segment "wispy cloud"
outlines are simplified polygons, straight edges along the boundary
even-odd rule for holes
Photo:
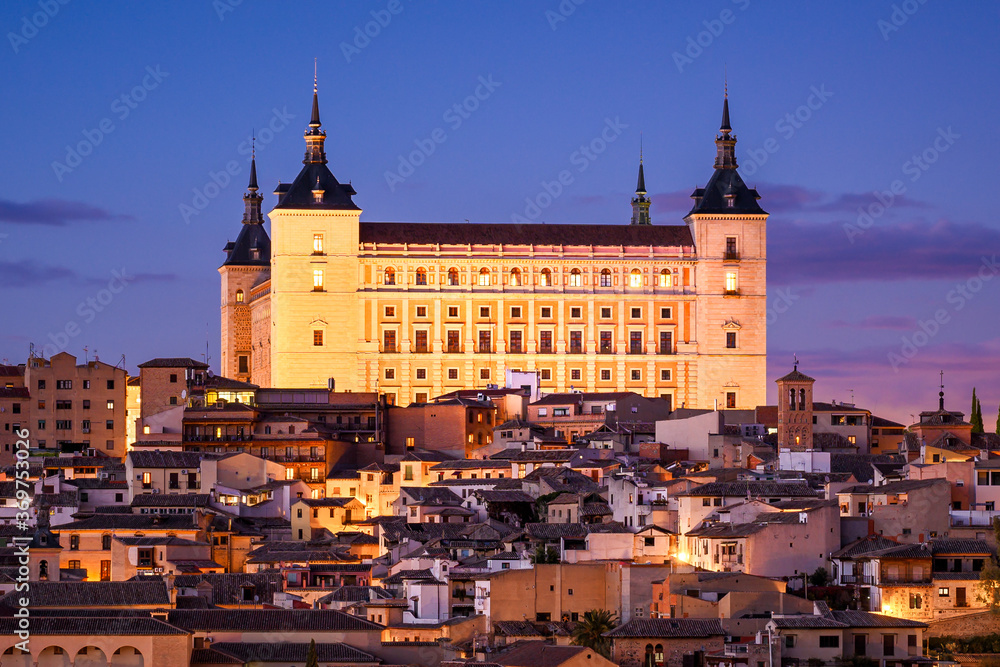
[[[109,222],[134,220],[132,216],[111,213],[105,209],[85,203],[54,199],[21,203],[0,199],[0,221],[14,224],[48,226],[65,226],[73,222],[85,221],[90,222]]]
[[[109,277],[91,276],[83,275],[71,268],[49,265],[33,260],[26,259],[10,261],[0,261],[0,282],[7,288],[27,288],[59,283],[70,283],[74,285],[105,286],[109,282]],[[127,274],[128,284],[159,283],[177,281],[179,275],[172,273],[146,273]]]

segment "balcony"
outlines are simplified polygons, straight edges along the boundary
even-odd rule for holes
[[[724,292],[724,296],[729,297],[737,297],[741,295],[741,293],[739,289],[734,289],[732,290],[725,290]]]
[[[871,575],[860,574],[840,574],[840,582],[844,585],[875,585],[875,577]]]
[[[723,261],[740,261],[741,257],[739,252],[734,250],[727,250],[724,254]]]

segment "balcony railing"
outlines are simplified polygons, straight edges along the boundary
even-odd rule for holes
[[[725,296],[739,296],[741,293],[739,289],[734,289],[732,290],[725,290],[724,295]]]
[[[841,583],[847,585],[874,585],[875,579],[873,575],[855,574],[841,574],[840,579]]]
[[[741,259],[739,251],[727,250],[724,254],[724,261],[738,261]]]

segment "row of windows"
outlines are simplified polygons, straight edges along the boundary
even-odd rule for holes
[[[524,354],[530,351],[525,343],[523,331],[513,330],[508,332],[507,354]],[[625,352],[629,354],[645,354],[645,332],[640,330],[629,331]],[[491,354],[499,351],[494,349],[492,330],[479,330],[474,351],[483,354]],[[571,354],[583,354],[585,350],[585,332],[581,330],[569,331],[566,351]],[[425,329],[414,330],[411,351],[415,353],[431,353],[429,342],[430,332]],[[603,330],[598,333],[596,352],[603,354],[615,354],[614,332],[610,330]],[[556,353],[553,330],[542,330],[538,332],[537,353],[544,354]],[[460,330],[446,330],[444,353],[460,353],[464,352]],[[669,331],[659,332],[656,354],[675,354],[673,332]],[[384,330],[383,334],[382,353],[394,353],[403,351],[398,344],[396,330]],[[736,332],[727,332],[727,348],[736,349]],[[313,334],[314,345],[322,345],[322,330],[315,330]]]
[[[55,430],[72,430],[73,428],[71,420],[55,420]],[[84,433],[90,432],[92,425],[91,420],[81,420],[81,428]],[[45,430],[47,427],[47,420],[42,419],[37,421],[38,430]],[[114,430],[114,420],[105,420],[105,428],[108,430]]]
[[[600,319],[604,320],[613,319],[614,307],[603,306],[599,308]],[[569,308],[569,319],[583,319],[583,306],[573,306]],[[540,319],[553,319],[553,306],[541,306],[539,310]],[[396,305],[387,305],[383,307],[384,318],[392,319],[397,317]],[[659,312],[660,319],[669,320],[673,318],[673,307],[660,307]],[[479,306],[479,319],[491,319],[492,311],[492,306]],[[510,306],[510,319],[521,319],[523,315],[523,306]],[[643,307],[631,307],[629,311],[630,319],[641,320],[643,316]],[[415,317],[424,318],[428,316],[428,306],[418,304],[415,308]],[[460,311],[458,306],[447,306],[447,318],[452,319],[459,318]]]
[[[55,410],[68,410],[72,409],[72,400],[55,400]],[[115,406],[115,402],[112,398],[106,401],[106,408],[109,410],[113,410]],[[91,401],[86,399],[82,401],[82,409],[89,410],[91,407]],[[39,410],[45,410],[47,404],[45,400],[38,400],[37,405]],[[14,404],[14,413],[20,413],[20,404]]]
[[[678,269],[662,269],[657,275],[657,287],[671,287],[680,285]],[[580,287],[589,281],[579,268],[572,268],[564,282],[571,287]],[[489,267],[482,267],[476,275],[476,284],[480,286],[489,286],[495,284],[494,273]],[[527,282],[520,268],[513,268],[507,275],[506,285],[515,287],[522,286]],[[616,282],[610,269],[605,268],[601,270],[596,282],[601,287],[610,287]],[[635,268],[628,275],[628,287],[642,287],[644,283],[642,270]],[[544,287],[553,286],[554,281],[551,269],[545,268],[539,272],[538,285]],[[458,268],[452,267],[447,271],[446,286],[460,286],[460,272]],[[428,285],[428,270],[420,266],[414,273],[414,285]],[[397,271],[390,267],[383,271],[383,284],[390,286],[397,284]]]
[[[612,381],[615,377],[612,369],[604,368],[599,370],[600,381]],[[570,381],[582,381],[583,370],[578,368],[569,369]],[[383,370],[384,379],[391,381],[397,379],[396,368],[387,368]],[[672,378],[672,369],[660,369],[659,374],[660,381],[669,382]],[[642,381],[642,369],[631,369],[629,375],[631,381]],[[447,368],[447,375],[449,380],[458,380],[460,376],[459,368]],[[427,380],[427,368],[415,368],[415,376],[416,380]],[[480,373],[480,379],[490,380],[490,368],[481,368]],[[542,379],[546,380],[551,379],[551,369],[542,369]]]
[[[73,387],[73,380],[56,380],[56,389],[61,390],[71,390]],[[40,378],[37,382],[37,388],[41,390],[46,388],[46,380]],[[106,380],[106,386],[108,390],[113,390],[115,387],[115,380]],[[86,390],[91,388],[91,380],[82,380],[82,388]]]

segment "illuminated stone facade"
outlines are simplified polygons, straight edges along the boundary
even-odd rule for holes
[[[272,234],[268,240],[259,219],[255,176],[249,189],[243,234],[227,249],[227,261],[222,268],[222,374],[266,387],[324,387],[332,377],[338,390],[382,391],[398,404],[425,400],[453,390],[502,383],[506,369],[538,372],[542,391],[634,391],[647,396],[670,396],[675,406],[751,408],[765,403],[766,335],[766,213],[757,204],[758,195],[738,175],[726,100],[714,172],[707,186],[692,193],[693,208],[680,225],[651,225],[641,165],[631,224],[597,225],[504,224],[441,224],[361,222],[352,186],[339,183],[327,167],[316,96],[306,137],[307,149],[303,170],[292,183],[277,186],[278,204],[269,214]]]

